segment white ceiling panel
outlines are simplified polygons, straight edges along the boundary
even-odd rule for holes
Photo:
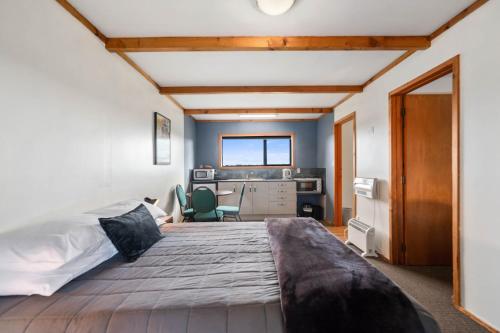
[[[311,119],[316,119],[320,118],[323,114],[317,113],[298,113],[296,114],[276,114],[276,117],[266,119],[262,119],[254,118],[256,119],[247,118],[243,118],[238,114],[232,114],[216,115],[212,114],[194,115],[192,117],[197,120],[204,120],[213,121],[217,120],[228,121],[233,120],[231,121],[238,120],[244,121],[261,120],[271,120],[275,121],[284,120]]]
[[[319,51],[313,52],[299,51],[285,52],[178,52],[156,53],[127,53],[137,64],[153,77],[156,82],[163,86],[261,85],[295,85],[362,84],[368,79],[403,53],[403,51]]]
[[[298,94],[276,93],[267,94],[257,93],[252,94],[217,94],[195,95],[172,95],[185,109],[202,109],[209,108],[214,109],[223,108],[319,108],[330,107],[342,99],[347,94]]]
[[[473,0],[297,0],[295,6],[283,16],[267,16],[257,9],[255,0],[149,0],[145,1],[131,0],[69,0],[73,5],[108,37],[141,36],[179,36],[294,35],[302,36],[307,35],[413,35],[428,34],[475,1]]]

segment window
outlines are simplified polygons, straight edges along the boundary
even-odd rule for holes
[[[220,142],[221,167],[274,167],[293,166],[292,157],[293,135],[249,135],[245,136],[235,135],[221,135]]]

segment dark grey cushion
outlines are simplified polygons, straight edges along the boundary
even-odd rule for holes
[[[126,260],[130,262],[134,261],[153,245],[163,237],[154,219],[145,206],[141,204],[133,210],[120,216],[108,218],[99,218],[100,223],[107,235],[118,251]]]

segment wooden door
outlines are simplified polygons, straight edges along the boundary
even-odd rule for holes
[[[451,166],[452,150],[452,95],[405,95],[404,100],[404,106],[405,110],[403,135],[404,183],[404,224],[403,228],[405,249],[404,253],[405,263],[409,265],[451,265],[452,251],[452,170]]]
[[[252,197],[253,201],[252,212],[255,215],[263,215],[268,214],[269,206],[269,182],[252,182]]]

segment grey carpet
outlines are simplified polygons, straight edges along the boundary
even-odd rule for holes
[[[394,281],[406,292],[413,297],[430,311],[435,317],[444,333],[480,332],[488,333],[487,331],[470,319],[455,309],[452,305],[451,296],[452,298],[451,271],[451,267],[437,267],[395,266],[375,259],[368,260]]]

